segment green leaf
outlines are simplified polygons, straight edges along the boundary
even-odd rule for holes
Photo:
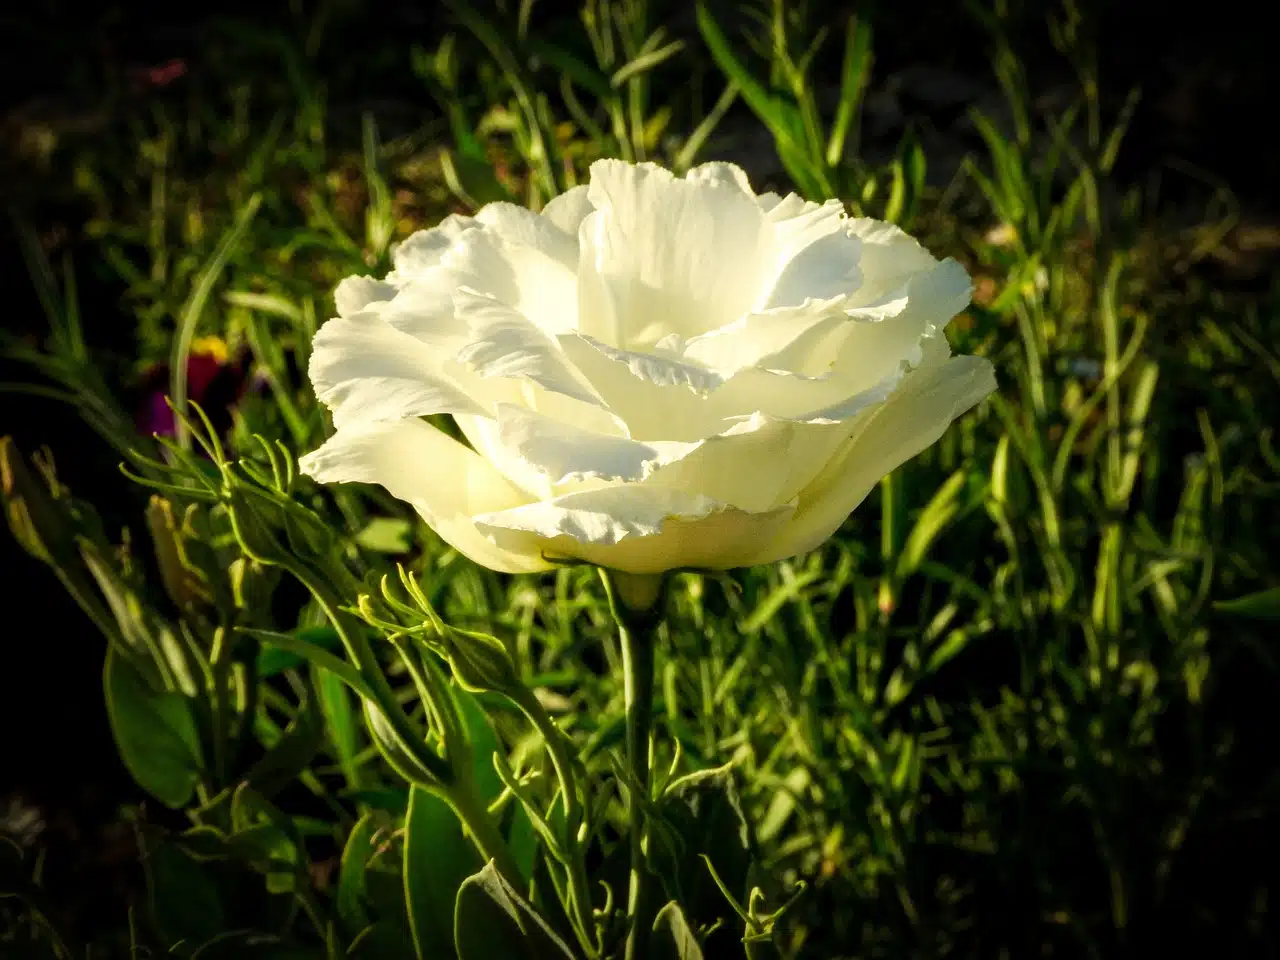
[[[459,960],[490,960],[501,957],[505,960],[552,960],[556,958],[573,958],[574,954],[530,904],[498,872],[491,861],[478,873],[466,879],[458,893],[454,921],[455,943]]]
[[[312,681],[328,732],[328,743],[348,784],[354,787],[359,781],[359,722],[347,688],[339,677],[318,667],[312,667]]]
[[[481,800],[487,805],[493,802],[505,789],[495,767],[494,757],[502,747],[477,696],[455,684],[451,688],[473,752],[474,771]],[[535,832],[532,824],[523,806],[517,803],[513,808],[510,835],[515,840]],[[526,857],[516,861],[521,866],[531,861]],[[527,880],[530,873],[524,873]]]
[[[517,807],[519,814],[513,817],[508,836],[508,846],[521,876],[528,880],[533,879],[534,867],[539,847],[539,838],[530,818],[521,807]],[[560,812],[561,807],[555,809]]]
[[[609,79],[595,67],[582,60],[564,48],[540,38],[532,36],[527,39],[526,47],[529,52],[591,93],[602,103],[607,103],[616,98],[617,94],[611,87]]]
[[[703,960],[703,952],[678,903],[671,900],[658,913],[654,922],[653,954],[656,960]]]
[[[378,553],[391,554],[403,554],[409,552],[412,547],[412,525],[407,519],[391,517],[374,517],[355,538],[355,542],[363,549]]]
[[[795,106],[770,92],[756,80],[734,53],[718,22],[700,2],[695,9],[700,33],[718,67],[739,88],[744,99],[752,110],[769,129],[777,142],[780,156],[785,145],[793,150],[803,142],[802,125],[799,112]]]
[[[451,688],[474,755],[474,770],[481,799],[486,805],[494,800],[504,789],[493,762],[493,757],[501,748],[487,716],[474,695],[455,684]]]
[[[230,842],[250,860],[255,869],[264,874],[268,891],[272,893],[288,893],[309,881],[305,847],[292,821],[246,782],[234,789],[230,810],[233,831]]]
[[[155,928],[167,948],[182,942],[202,943],[214,938],[227,929],[222,905],[216,885],[201,866],[177,845],[155,836],[140,835],[150,917]]]
[[[463,883],[476,869],[480,861],[464,834],[457,816],[444,800],[417,786],[411,788],[408,814],[406,820],[403,866],[406,907],[418,958],[454,957],[453,935],[453,906]]]
[[[868,23],[858,24],[857,19],[851,16],[848,21],[840,91],[840,99],[828,142],[825,162],[832,168],[839,166],[844,157],[846,141],[851,130],[857,131],[857,116],[871,66],[871,29]]]
[[[673,781],[664,792],[657,805],[657,815],[653,823],[651,865],[660,878],[668,898],[677,901],[697,923],[710,923],[725,916],[728,906],[698,854],[709,852],[719,875],[737,886],[731,891],[741,902],[745,902],[754,859],[752,837],[742,808],[732,767],[727,764],[721,767],[698,771]]]
[[[413,939],[406,908],[403,872],[400,868],[399,857],[390,858],[375,853],[365,874],[365,891],[371,915],[379,918],[375,926],[390,926],[398,933],[406,948],[396,960],[403,960],[416,955],[413,946]],[[390,869],[394,864],[382,862],[387,859],[395,859],[395,870]]]
[[[1229,601],[1214,602],[1215,609],[1228,614],[1257,619],[1280,619],[1280,587],[1273,587]]]
[[[271,645],[271,639],[267,638],[257,657],[256,672],[258,677],[264,679],[302,665],[305,661],[303,656],[289,649]],[[313,645],[324,651],[335,651],[341,649],[341,639],[333,628],[325,626],[297,630],[292,635],[295,640],[309,645]]]
[[[647,52],[643,52],[616,71],[610,79],[611,87],[620,88],[631,78],[652,70],[666,60],[683,50],[684,44],[683,40],[676,40],[661,47]]]
[[[197,327],[214,286],[243,238],[262,201],[262,196],[255,193],[238,212],[234,222],[221,239],[214,253],[197,276],[192,292],[179,317],[170,360],[170,393],[175,413],[176,438],[183,449],[191,449],[191,436],[184,420],[188,412],[188,362]]]
[[[282,735],[252,767],[244,778],[264,797],[270,798],[291,785],[308,766],[325,743],[324,719],[317,702],[317,693],[313,691],[308,693]]]
[[[133,663],[109,646],[104,668],[104,686],[109,724],[123,762],[137,784],[167,806],[179,810],[191,800],[203,769],[199,736],[189,700],[179,692],[154,690]]]
[[[919,515],[898,557],[895,572],[896,579],[903,580],[916,571],[927,556],[932,545],[964,507],[961,496],[966,490],[967,472],[962,469],[955,472],[938,490]]]
[[[348,932],[353,935],[369,926],[369,917],[365,907],[365,878],[369,860],[374,850],[373,841],[378,828],[378,819],[370,813],[361,818],[353,828],[348,836],[341,858],[334,900],[338,915]]]

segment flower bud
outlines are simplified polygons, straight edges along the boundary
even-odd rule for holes
[[[0,495],[3,499],[8,523],[15,537],[26,551],[46,563],[59,567],[77,558],[75,529],[66,516],[66,494],[48,470],[43,483],[32,475],[11,437],[0,438]]]
[[[255,560],[265,564],[328,562],[332,557],[336,542],[333,533],[323,521],[310,510],[278,491],[256,489],[241,478],[228,474],[232,477],[225,501],[233,532],[243,551]]]
[[[213,605],[214,597],[209,575],[193,563],[188,548],[190,529],[175,516],[172,504],[164,498],[157,495],[151,498],[145,512],[146,523],[151,536],[164,589],[180,611],[186,611],[193,608],[203,610]],[[219,571],[211,571],[216,578],[226,575]]]
[[[428,787],[442,786],[442,779],[417,760],[405,746],[391,724],[377,705],[364,699],[362,703],[368,731],[376,746],[391,767],[409,782]]]
[[[468,631],[459,631],[448,628],[442,632],[441,640],[455,678],[461,687],[471,692],[491,691],[510,694],[522,685],[513,662],[505,646],[495,637]]]
[[[261,515],[261,511],[251,498],[239,490],[234,490],[227,503],[228,513],[234,535],[241,548],[248,557],[260,564],[273,564],[291,554],[278,538],[272,525]]]
[[[228,579],[234,605],[238,609],[244,611],[262,611],[270,609],[271,598],[280,573],[275,569],[248,557],[241,557],[233,560],[228,569]]]

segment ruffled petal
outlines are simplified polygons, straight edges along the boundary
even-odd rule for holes
[[[829,452],[838,442],[838,434],[824,436],[822,430],[757,414],[734,423],[721,433],[691,445],[683,455],[657,468],[645,483],[675,490],[692,490],[732,507],[751,513],[763,512],[794,499],[796,494],[822,467]]]
[[[387,282],[397,285],[413,280],[440,263],[446,254],[455,245],[462,235],[479,226],[473,218],[452,213],[434,227],[415,232],[392,250],[393,271],[387,276]]]
[[[690,340],[684,346],[682,356],[715,371],[724,379],[744,368],[755,366],[791,369],[785,353],[797,343],[805,344],[846,320],[842,309],[845,299],[842,295],[832,299],[811,299],[796,307],[750,313],[731,323]]]
[[[545,218],[512,204],[497,203],[482,208],[468,229],[453,234],[430,266],[418,270],[402,297],[412,293],[426,313],[451,300],[454,290],[465,286],[492,297],[517,310],[546,332],[559,333],[577,328],[577,242],[575,236],[566,233]],[[408,330],[415,333],[412,303],[406,305],[403,322]]]
[[[747,174],[740,166],[726,161],[710,161],[693,167],[686,172],[685,179],[694,182],[721,184],[735,187],[745,194],[754,198],[754,194]]]
[[[947,259],[911,277],[902,290],[871,307],[851,312],[855,319],[844,328],[845,337],[830,368],[840,376],[867,387],[891,374],[902,361],[913,367],[921,361],[920,347],[924,339],[940,333],[956,315],[969,305],[972,289],[970,278],[962,266],[953,259]],[[821,358],[814,357],[806,361],[796,361],[808,368],[817,367]]]
[[[375,423],[343,428],[318,449],[300,459],[301,471],[322,483],[362,482],[381,485],[393,496],[412,505],[439,536],[473,561],[495,570],[512,573],[533,572],[549,569],[535,540],[529,536],[507,535],[502,545],[495,544],[476,526],[475,515],[514,510],[529,502],[528,495],[508,481],[483,458],[421,420],[407,420],[391,423]]]
[[[860,306],[875,302],[901,287],[914,275],[933,269],[938,262],[919,242],[893,224],[869,218],[853,218],[845,221],[845,230],[862,242],[860,264],[864,281],[851,301],[851,306]]]
[[[580,331],[611,345],[627,349],[646,349],[673,332],[686,339],[733,320],[753,304],[771,253],[771,232],[765,229],[764,214],[751,196],[717,178],[681,180],[656,165],[603,160],[592,163],[589,197],[595,210],[580,225],[581,254],[579,295]]]
[[[339,283],[334,293],[335,304],[339,316],[346,317],[372,306],[392,300],[398,292],[398,288],[393,284],[366,276],[357,275],[346,278]]]
[[[744,512],[699,495],[636,484],[625,484],[566,495],[555,499],[476,517],[477,526],[500,546],[510,543],[523,544],[529,535],[538,537],[547,556],[582,560],[616,570],[633,573],[658,573],[682,568],[727,569],[740,566],[759,549],[759,542],[770,542],[780,534],[792,512],[791,504],[762,513]]]
[[[516,309],[494,298],[463,287],[454,293],[455,312],[459,320],[467,324],[467,342],[456,358],[482,378],[524,378],[549,391],[592,405],[601,405],[600,397],[576,371],[556,340],[546,334]]]
[[[779,262],[776,274],[766,295],[757,308],[762,311],[777,308],[792,308],[813,300],[829,300],[851,296],[863,284],[862,270],[859,264],[862,244],[857,237],[837,228],[811,240]],[[826,227],[831,221],[819,221],[819,229]]]
[[[308,373],[319,400],[331,409],[337,427],[360,422],[395,420],[439,413],[460,414],[485,413],[491,400],[475,390],[476,383],[464,383],[448,369],[447,355],[414,337],[393,328],[377,314],[366,312],[328,321],[320,328],[313,343]]]
[[[581,223],[593,209],[588,194],[588,188],[585,184],[571,188],[548,202],[541,212],[541,216],[563,231],[576,237]]]
[[[952,422],[995,390],[994,370],[987,359],[974,356],[959,356],[924,364],[909,376],[888,402],[864,413],[832,461],[800,494],[795,515],[784,531],[767,543],[751,558],[751,564],[770,563],[812,550],[833,535],[882,478],[941,438]]]
[[[587,336],[578,335],[559,338],[562,348],[576,369],[602,398],[609,411],[626,425],[629,436],[635,439],[690,441],[701,439],[718,432],[713,417],[703,400],[723,383],[723,377],[697,363],[684,361],[677,356],[617,349]]]
[[[503,445],[556,485],[587,479],[641,481],[662,465],[678,460],[697,448],[698,444],[667,441],[642,442],[614,433],[603,433],[566,423],[514,405],[500,405],[498,411],[498,437]]]

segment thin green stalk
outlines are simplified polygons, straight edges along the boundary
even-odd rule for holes
[[[449,804],[470,834],[474,843],[485,859],[493,861],[497,870],[518,890],[524,885],[520,872],[504,838],[496,826],[485,805],[475,790],[473,778],[461,777],[446,788],[436,787],[430,788]]]
[[[630,776],[629,831],[631,861],[627,908],[627,933],[624,960],[641,960],[646,957],[650,926],[648,917],[647,890],[649,873],[646,810],[651,788],[651,752],[652,710],[655,682],[655,663],[656,629],[662,618],[665,579],[663,575],[640,575],[600,569],[612,616],[619,629],[622,653],[626,739],[626,759]]]
[[[214,632],[209,661],[209,692],[212,718],[214,763],[218,786],[225,785],[230,767],[231,741],[231,712],[228,693],[231,666],[228,656],[230,630],[224,625],[219,625]]]
[[[633,782],[628,814],[631,858],[627,913],[628,931],[625,960],[639,960],[647,955],[648,926],[645,917],[648,873],[645,810],[651,779],[651,755],[652,705],[654,690],[654,639],[652,631],[620,621],[625,704],[627,760]]]
[[[565,737],[542,706],[527,688],[522,687],[517,702],[521,709],[542,736],[555,771],[564,800],[566,829],[569,842],[567,869],[572,893],[572,902],[582,936],[587,937],[582,944],[588,946],[592,923],[590,892],[579,838],[583,821],[583,808],[578,796],[573,774],[572,762],[566,747]]]

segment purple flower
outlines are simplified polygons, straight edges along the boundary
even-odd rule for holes
[[[247,362],[243,355],[232,359],[225,343],[217,337],[204,337],[194,343],[187,362],[187,394],[189,399],[201,405],[219,431],[229,426],[230,411],[241,396],[245,387]],[[144,392],[136,414],[137,429],[147,435],[172,436],[177,432],[174,414],[168,403],[169,389],[169,367],[161,363],[148,370],[144,378]]]

